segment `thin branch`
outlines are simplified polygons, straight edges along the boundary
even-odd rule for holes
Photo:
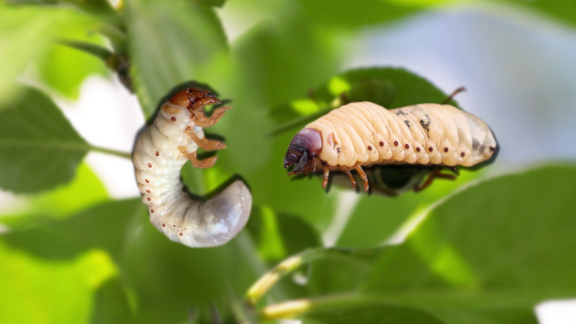
[[[355,294],[339,294],[313,298],[296,300],[275,304],[264,308],[258,312],[258,316],[261,321],[267,321],[283,319],[289,319],[299,317],[304,314],[309,312],[333,309],[340,309],[344,307],[348,307],[381,301],[375,296]]]
[[[105,36],[110,40],[113,46],[116,53],[122,55],[126,55],[127,39],[127,34],[115,26],[110,24],[102,23],[96,27],[96,31]]]
[[[101,46],[86,42],[81,41],[67,40],[60,40],[59,43],[78,50],[88,53],[97,57],[106,62],[112,54],[109,50]]]
[[[71,151],[94,151],[109,154],[132,160],[132,155],[127,152],[123,152],[91,145],[87,143],[67,142],[59,142],[47,140],[43,141],[34,139],[30,140],[31,139],[0,139],[0,146],[5,147],[14,147],[35,149],[36,148],[41,148],[45,149],[48,148],[61,149]]]
[[[131,154],[127,152],[123,152],[105,148],[89,145],[89,150],[102,153],[113,155],[131,160],[132,160],[132,156]]]

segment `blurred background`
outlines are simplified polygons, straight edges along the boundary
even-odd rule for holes
[[[367,295],[377,293],[381,302],[425,311],[430,316],[413,323],[576,323],[576,240],[573,231],[576,221],[571,203],[576,189],[576,90],[576,3],[568,0],[526,1],[324,1],[248,0],[176,1],[0,1],[0,323],[172,323],[209,322],[217,308],[224,322],[234,322],[234,305],[256,279],[277,262],[304,249],[322,246],[376,251],[372,260],[318,261],[282,281],[260,307],[284,300],[352,291]],[[461,170],[458,181],[439,180],[423,193],[406,192],[397,197],[361,194],[336,185],[323,192],[320,178],[287,179],[281,163],[291,138],[305,123],[271,136],[276,127],[327,107],[307,106],[313,93],[348,71],[362,68],[402,68],[427,80],[425,87],[442,92],[430,97],[430,103],[462,86],[468,90],[455,98],[461,108],[482,118],[492,129],[501,148],[496,162],[476,172]],[[198,171],[187,165],[182,176],[190,192],[207,195],[236,173],[244,176],[254,195],[253,213],[246,229],[228,245],[213,249],[190,249],[169,241],[150,226],[135,181],[130,155],[137,134],[153,116],[162,98],[188,80],[208,84],[235,107],[208,133],[223,136],[228,146],[213,169]],[[302,319],[311,323],[338,323],[322,314]],[[397,89],[418,94],[424,88],[392,82]]]

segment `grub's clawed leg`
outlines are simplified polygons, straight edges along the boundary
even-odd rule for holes
[[[356,182],[349,169],[345,167],[341,166],[339,166],[339,170],[347,174],[347,175],[352,183],[353,189],[356,189],[357,185]]]
[[[442,179],[455,180],[456,178],[456,176],[455,175],[447,174],[438,173],[435,177],[436,178]]]
[[[292,171],[288,173],[287,176],[288,177],[292,176],[293,175],[298,175],[304,172],[302,171]]]
[[[324,176],[322,184],[322,188],[325,189],[327,185],[329,177],[329,171],[328,167],[324,166],[323,168]]]
[[[199,110],[199,111],[194,112],[195,116],[197,117],[195,121],[196,125],[201,127],[204,128],[210,127],[214,125],[223,117],[225,112],[233,107],[229,106],[224,106],[226,107],[221,107],[216,109],[212,114],[210,118],[206,117],[203,111]],[[204,98],[207,99],[209,98]]]
[[[179,146],[178,148],[183,156],[190,160],[192,165],[196,168],[205,169],[212,167],[216,162],[218,157],[216,156],[211,157],[203,160],[199,160],[197,157],[197,153],[196,152],[190,153],[186,151],[187,148],[183,146]]]
[[[355,164],[355,169],[361,177],[364,182],[364,188],[365,192],[367,192],[369,188],[369,184],[368,179],[365,173],[362,168],[358,163],[356,166]]]
[[[190,160],[192,165],[196,168],[202,169],[206,169],[212,167],[216,162],[218,157],[216,156],[211,157],[203,160],[199,160],[198,161],[196,152],[192,153],[184,152],[184,156]]]
[[[435,178],[454,180],[456,179],[456,176],[449,174],[444,174],[440,173],[442,169],[437,169],[431,173],[428,177],[424,184],[414,186],[413,189],[416,193],[423,190],[430,186]]]
[[[220,150],[226,148],[226,144],[217,140],[211,140],[206,138],[205,135],[201,140],[195,133],[191,132],[190,135],[191,136],[191,140],[195,142],[201,149],[208,151]]]
[[[202,108],[207,105],[217,104],[221,102],[216,98],[214,97],[204,97],[194,102],[191,107],[194,111]]]

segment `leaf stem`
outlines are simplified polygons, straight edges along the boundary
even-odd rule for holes
[[[116,53],[124,55],[126,52],[127,37],[125,33],[114,25],[104,23],[97,26],[96,31],[107,37],[111,42],[113,46]]]
[[[113,155],[131,160],[132,158],[131,154],[127,152],[123,152],[105,148],[89,145],[89,150],[102,153]]]
[[[314,249],[309,249],[288,258],[281,262],[274,268],[265,274],[255,283],[250,287],[246,295],[246,301],[250,306],[255,306],[260,299],[269,291],[272,286],[282,278],[303,265],[318,259],[332,258],[339,259],[345,258],[345,256],[355,253],[363,253],[368,250],[362,251],[337,248],[316,248]]]
[[[78,50],[91,54],[104,61],[105,61],[113,54],[109,50],[103,47],[94,44],[81,41],[67,40],[60,40],[59,43]]]
[[[346,294],[331,295],[313,298],[294,300],[267,306],[258,312],[258,316],[261,321],[267,321],[283,319],[288,319],[298,317],[303,314],[314,311],[318,311],[330,309],[336,309],[364,304],[372,302],[379,302],[377,296],[366,295],[362,295],[354,293]]]

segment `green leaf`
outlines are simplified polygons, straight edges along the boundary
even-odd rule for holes
[[[87,208],[103,202],[109,198],[105,187],[98,177],[85,163],[81,163],[74,178],[70,183],[50,191],[39,194],[29,197],[18,197],[15,203],[8,203],[4,206],[0,215],[0,223],[13,230],[24,227],[28,227],[38,221],[42,221],[46,218],[55,219],[61,219],[70,217]]]
[[[102,285],[97,291],[94,298],[94,309],[89,322],[95,324],[135,323],[131,311],[126,292],[122,283],[118,278],[113,278]]]
[[[6,103],[17,92],[16,78],[23,73],[27,65],[32,61],[46,59],[46,55],[50,55],[53,41],[67,36],[72,31],[85,31],[94,25],[95,21],[87,15],[72,9],[60,7],[11,6],[0,3],[0,49],[0,61],[4,62],[0,79],[0,107],[4,107]],[[61,72],[67,74],[69,72]]]
[[[101,251],[95,250],[85,252],[70,260],[51,261],[33,256],[16,248],[9,247],[4,244],[2,235],[0,235],[0,257],[2,264],[0,271],[0,323],[36,323],[40,324],[57,323],[86,323],[94,315],[93,311],[94,293],[106,285],[104,283],[117,275],[117,270],[107,254]],[[121,298],[109,299],[107,303],[122,303]],[[98,314],[102,312],[96,306]],[[43,242],[45,245],[50,242]]]
[[[69,219],[57,221],[45,221],[38,226],[13,230],[0,236],[0,255],[5,273],[0,269],[0,282],[3,288],[0,292],[0,321],[8,323],[19,322],[11,319],[21,319],[20,322],[48,323],[60,322],[65,323],[115,323],[119,321],[123,323],[132,323],[132,315],[123,285],[116,277],[117,271],[112,259],[118,265],[125,239],[125,233],[136,215],[140,215],[146,210],[139,198],[121,201],[107,202],[84,211]],[[29,301],[26,303],[9,303],[14,298]],[[10,283],[2,282],[2,278],[10,278]],[[14,305],[3,310],[1,305]],[[58,306],[49,301],[63,303]]]
[[[51,88],[55,90],[60,94],[72,99],[78,99],[81,84],[84,79],[90,75],[96,75],[107,76],[108,74],[105,61],[78,49],[73,48],[68,45],[60,43],[52,43],[46,48],[46,52],[41,57],[37,59],[40,79]],[[83,30],[74,30],[62,37],[68,40],[80,41],[95,46],[104,45],[104,38],[94,32],[90,32]]]
[[[218,165],[208,169],[196,169],[188,161],[183,167],[181,173],[182,180],[186,187],[186,190],[194,196],[199,197],[205,196],[208,198],[213,196],[217,192],[223,190],[222,185],[228,185],[229,180],[235,175]]]
[[[386,324],[391,323],[414,324],[442,324],[443,322],[424,311],[414,308],[383,304],[374,304],[365,306],[351,307],[345,307],[337,310],[323,311],[319,311],[306,314],[304,324],[338,324],[342,323],[371,324]]]
[[[130,39],[129,50],[133,87],[139,99],[146,116],[150,117],[156,110],[158,106],[175,87],[183,83],[194,80],[198,82],[210,84],[213,88],[221,88],[227,75],[220,73],[227,70],[227,45],[225,36],[221,26],[213,10],[193,2],[166,1],[161,3],[153,0],[136,0],[127,2],[126,15]]]
[[[31,88],[24,88],[17,99],[8,104],[4,110],[0,111],[0,187],[17,193],[29,193],[49,189],[68,182],[73,179],[78,165],[90,147],[78,134],[60,111],[50,99],[40,92]]]
[[[576,266],[576,259],[573,252],[576,248],[571,231],[576,225],[576,220],[572,215],[572,194],[576,189],[576,166],[552,166],[524,173],[499,177],[479,184],[452,196],[442,204],[433,209],[404,243],[396,247],[385,248],[375,266],[369,279],[364,282],[364,292],[380,294],[381,300],[424,308],[449,323],[460,323],[467,311],[470,318],[466,323],[488,323],[487,319],[502,317],[497,311],[507,314],[512,319],[506,323],[513,323],[527,317],[535,305],[543,300],[576,297],[576,278],[571,270]],[[479,313],[477,322],[472,320],[474,313]]]
[[[322,245],[318,232],[307,223],[300,218],[281,213],[277,215],[270,207],[261,207],[259,208],[254,208],[247,226],[259,252],[260,257],[270,263],[274,264],[287,257],[311,247],[318,247]]]
[[[2,239],[6,244],[47,260],[53,260],[72,259],[89,250],[98,249],[107,251],[117,261],[125,241],[125,234],[128,227],[136,216],[140,214],[147,209],[140,199],[123,200],[107,202],[87,209],[70,218],[63,220],[45,220],[37,225],[11,231],[3,235]]]
[[[317,91],[314,95],[323,99],[331,97],[333,98],[341,92],[338,90],[348,85],[353,88],[362,85],[366,96],[361,100],[369,100],[381,104],[389,103],[385,107],[389,109],[424,103],[443,103],[449,96],[445,94],[432,83],[416,73],[403,68],[383,67],[374,67],[351,70],[339,75],[335,77]],[[371,89],[380,89],[394,97],[392,98],[380,95]],[[360,100],[361,93],[358,90],[356,100]],[[457,105],[453,100],[451,103]],[[391,86],[393,90],[389,89]]]
[[[330,294],[341,294],[358,291],[358,283],[364,282],[371,273],[372,267],[369,256],[371,252],[366,252],[365,255],[353,255],[358,250],[351,250],[352,255],[341,255],[337,257],[327,257],[311,262],[308,273],[306,286],[311,296],[320,296]]]
[[[432,186],[421,192],[416,193],[412,191],[406,192],[401,195],[394,197],[375,195],[370,196],[362,195],[356,203],[344,228],[337,241],[336,246],[360,248],[367,248],[381,245],[388,239],[409,219],[416,216],[432,204],[444,197],[463,185],[481,176],[481,172],[469,171],[461,169],[458,177],[455,181],[436,179]]]
[[[377,78],[361,80],[351,83],[350,89],[346,91],[347,99],[351,102],[368,101],[379,104],[384,107],[388,107],[391,103],[394,97],[395,90],[393,85],[389,80]]]
[[[108,194],[106,188],[95,173],[85,163],[81,163],[77,170],[76,176],[70,183],[65,186],[59,187],[44,194],[36,195],[27,202],[31,209],[27,213],[32,213],[48,215],[55,218],[61,218],[68,217],[97,204],[108,200]]]

